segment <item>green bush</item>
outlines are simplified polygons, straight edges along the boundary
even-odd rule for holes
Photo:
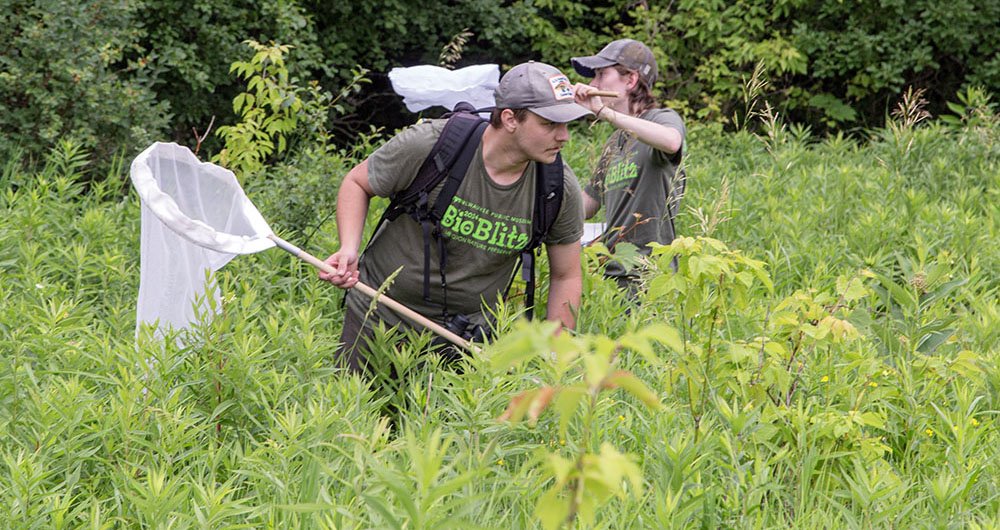
[[[585,248],[583,299],[576,332],[552,336],[551,324],[518,322],[519,299],[500,308],[502,338],[479,354],[450,367],[423,355],[391,334],[377,335],[373,358],[385,371],[371,382],[348,376],[333,368],[341,321],[340,292],[316,278],[314,269],[276,249],[234,259],[215,275],[223,294],[216,316],[196,324],[185,348],[134,336],[140,207],[119,165],[85,189],[79,178],[92,155],[72,142],[61,142],[46,154],[44,168],[27,172],[19,160],[7,160],[0,176],[0,527],[534,528],[567,526],[610,528],[968,528],[997,526],[1000,435],[994,413],[1000,406],[1000,170],[1000,141],[990,100],[973,91],[961,96],[954,121],[918,120],[919,104],[891,116],[891,125],[862,139],[813,137],[807,129],[772,120],[732,134],[692,123],[687,206],[676,219],[681,239],[652,253],[647,289],[632,300],[599,273],[601,248]],[[368,140],[352,152],[306,151],[247,186],[250,197],[279,232],[300,218],[318,229],[291,240],[318,256],[337,248],[333,222],[321,222],[308,201],[282,212],[287,202],[336,191],[338,176],[374,147]],[[586,137],[575,130],[565,158],[585,166],[607,129]]]
[[[932,0],[875,2],[804,2],[797,0],[747,0],[733,2],[686,0],[664,3],[638,3],[621,0],[597,2],[555,1],[523,3],[534,7],[524,23],[525,31],[543,59],[566,68],[569,56],[593,53],[612,38],[632,37],[651,45],[662,72],[658,86],[664,99],[700,118],[730,122],[742,103],[743,85],[762,61],[771,85],[765,96],[792,120],[830,129],[860,125],[881,126],[890,101],[908,86],[927,89],[933,114],[946,112],[945,102],[966,86],[1000,87],[1000,36],[987,21],[1000,20],[1000,1],[943,3]]]
[[[119,151],[131,154],[162,135],[169,122],[168,105],[157,97],[152,87],[158,80],[157,73],[146,61],[128,59],[135,55],[142,29],[136,17],[137,3],[112,0],[95,0],[87,2],[65,2],[53,0],[5,0],[0,9],[0,158],[7,160],[18,150],[37,162],[48,147],[63,139],[76,139],[92,151],[95,161],[105,164]]]
[[[901,1],[804,2],[800,0],[680,1],[664,2],[545,0],[426,2],[399,0],[370,3],[299,0],[221,2],[166,0],[93,1],[69,3],[46,0],[3,0],[0,7],[0,152],[8,156],[19,149],[35,160],[58,138],[75,136],[93,150],[95,161],[107,161],[115,151],[134,153],[155,138],[194,144],[210,125],[231,126],[238,120],[229,109],[243,86],[229,74],[230,65],[243,56],[242,41],[291,45],[289,75],[294,85],[314,80],[318,89],[334,94],[352,81],[359,65],[371,71],[372,85],[339,101],[345,112],[330,112],[329,130],[341,147],[373,126],[394,129],[414,121],[390,89],[386,72],[393,67],[438,62],[443,47],[466,29],[470,34],[455,65],[488,62],[510,65],[536,58],[570,71],[569,57],[593,53],[613,38],[632,37],[650,44],[660,63],[661,78],[656,87],[662,100],[690,120],[711,121],[736,129],[747,122],[747,83],[751,78],[768,81],[760,93],[779,114],[818,133],[881,127],[898,94],[910,86],[925,90],[931,114],[947,113],[946,103],[960,90],[1000,86],[1000,37],[986,21],[1000,20],[1000,0],[942,3],[933,0]],[[203,147],[211,156],[224,147],[217,137],[208,136]]]
[[[290,72],[293,77],[309,79],[320,73],[331,71],[324,53],[317,44],[319,30],[309,12],[296,0],[265,1],[251,0],[232,2],[161,0],[138,0],[136,22],[142,27],[137,54],[156,68],[161,82],[155,88],[158,100],[168,103],[173,113],[171,130],[176,141],[193,142],[192,126],[203,134],[214,116],[218,125],[233,124],[231,100],[241,91],[240,83],[230,74],[230,65],[245,55],[244,41],[251,39],[265,44],[274,41],[294,47],[294,66]],[[221,146],[211,137],[205,145],[209,152],[216,152]]]

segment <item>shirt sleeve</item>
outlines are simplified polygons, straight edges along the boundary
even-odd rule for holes
[[[578,180],[572,170],[564,161],[563,166],[563,197],[558,216],[546,238],[545,243],[557,245],[579,242],[583,235],[583,227],[584,221],[583,214],[582,195]]]
[[[415,124],[401,131],[368,157],[368,184],[376,195],[386,197],[405,189],[412,183],[420,167],[433,147],[447,120],[430,120]]]
[[[677,163],[683,155],[683,143],[686,136],[686,127],[682,119],[678,113],[671,109],[656,109],[644,118],[659,124],[675,129],[680,133],[682,140],[682,147],[675,153],[668,153],[658,150],[654,150],[654,154],[660,161],[669,160]]]

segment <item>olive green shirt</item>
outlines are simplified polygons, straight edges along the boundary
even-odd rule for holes
[[[675,236],[671,212],[676,215],[679,200],[677,174],[682,157],[683,148],[675,153],[666,153],[639,141],[627,130],[617,129],[605,144],[597,167],[585,189],[586,193],[597,202],[605,205],[607,228],[601,239],[611,251],[620,242],[632,243],[647,255],[652,250],[646,245],[652,242],[669,244]],[[683,140],[686,132],[683,121],[675,111],[668,109],[650,109],[638,117],[678,130]],[[628,273],[619,263],[611,261],[605,269],[608,276],[622,276]]]
[[[467,172],[441,222],[446,244],[447,309],[450,314],[463,313],[473,322],[484,326],[483,305],[492,307],[504,293],[521,251],[530,239],[535,194],[536,164],[531,162],[518,181],[509,185],[499,185],[487,174],[480,144]],[[383,225],[359,261],[360,281],[376,288],[398,268],[403,267],[386,294],[421,314],[439,323],[443,321],[440,259],[437,242],[432,239],[430,246],[430,304],[423,299],[424,265],[424,244],[422,227],[411,217],[405,214]],[[368,183],[377,195],[386,197],[409,186],[442,130],[447,120],[433,120],[419,123],[402,131],[368,158]],[[580,241],[583,230],[582,198],[578,182],[570,168],[564,164],[563,172],[564,190],[560,211],[545,240],[545,244],[567,244]],[[362,317],[367,312],[370,300],[350,292],[347,297],[347,309]],[[376,315],[389,327],[402,321],[391,310],[379,308]],[[443,184],[444,180],[429,193],[429,204],[433,204]]]

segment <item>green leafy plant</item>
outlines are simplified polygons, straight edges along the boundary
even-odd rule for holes
[[[994,412],[1000,409],[1000,197],[996,147],[977,140],[979,125],[947,123],[929,117],[911,128],[905,155],[883,129],[860,140],[837,135],[809,137],[789,123],[783,141],[765,145],[750,130],[730,133],[692,123],[688,196],[676,222],[682,235],[711,227],[711,237],[685,237],[645,259],[644,288],[631,297],[601,274],[597,247],[587,247],[577,328],[553,337],[553,325],[520,322],[518,300],[508,300],[493,315],[500,338],[481,354],[445,364],[421,351],[429,336],[376,335],[378,375],[362,378],[337,369],[342,292],[317,279],[309,267],[277,250],[236,258],[213,276],[223,295],[179,344],[135,333],[141,208],[128,189],[127,164],[117,158],[100,173],[86,144],[66,138],[37,158],[43,168],[8,159],[0,170],[0,378],[0,528],[212,527],[339,528],[694,528],[992,528],[1000,507],[1000,488],[995,480],[1000,436]],[[375,140],[347,147],[312,149],[302,166],[268,174],[290,182],[310,173],[335,177],[374,148]],[[565,157],[582,168],[603,143],[599,126],[593,136],[574,134]],[[326,222],[310,232],[313,248],[336,248],[336,236]],[[270,186],[251,181],[247,190],[262,195]]]
[[[573,526],[578,517],[585,526],[593,523],[596,511],[613,496],[628,493],[637,498],[642,494],[642,475],[633,458],[620,452],[608,441],[601,442],[599,450],[591,450],[597,425],[601,420],[595,413],[601,392],[621,388],[654,412],[662,407],[659,396],[629,371],[615,368],[622,348],[634,350],[651,362],[658,363],[653,344],[667,342],[679,349],[681,340],[676,330],[663,326],[651,326],[626,335],[616,342],[600,336],[569,337],[567,333],[551,339],[555,324],[530,327],[520,325],[487,352],[493,369],[509,369],[532,358],[553,362],[553,381],[568,381],[525,391],[514,397],[499,420],[517,423],[527,417],[533,425],[546,409],[550,408],[559,414],[558,436],[564,446],[569,426],[575,417],[581,416],[575,454],[567,458],[551,451],[540,450],[536,457],[542,467],[542,482],[553,482],[539,498],[534,511],[545,529]],[[623,486],[623,478],[631,485],[627,491]]]
[[[249,62],[240,61],[233,63],[231,70],[247,81],[247,92],[238,95],[233,101],[233,109],[240,119],[237,125],[219,127],[216,134],[225,140],[225,146],[212,160],[232,169],[240,176],[260,170],[270,155],[283,152],[287,144],[287,137],[296,127],[303,104],[297,95],[298,87],[290,83],[284,57],[290,50],[289,46],[280,44],[264,45],[252,40],[243,41],[255,54]]]
[[[297,136],[305,136],[310,146],[324,151],[330,135],[327,125],[331,112],[342,114],[346,111],[339,101],[346,95],[358,91],[361,83],[370,82],[365,76],[368,71],[360,67],[353,71],[353,79],[335,96],[323,91],[315,81],[304,87],[299,86],[296,79],[290,78],[285,62],[290,46],[272,43],[268,46],[249,39],[245,44],[255,52],[250,61],[236,61],[230,69],[247,81],[247,91],[236,96],[233,101],[233,110],[241,119],[236,125],[219,127],[216,134],[225,140],[225,146],[212,160],[232,169],[241,176],[257,172],[268,162],[284,152]],[[300,120],[306,124],[305,131],[300,131]]]

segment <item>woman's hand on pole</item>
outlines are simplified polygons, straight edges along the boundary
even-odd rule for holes
[[[596,114],[604,105],[601,98],[602,97],[592,94],[598,90],[591,86],[582,83],[578,83],[573,86],[574,95],[574,99],[576,103],[586,108]]]

